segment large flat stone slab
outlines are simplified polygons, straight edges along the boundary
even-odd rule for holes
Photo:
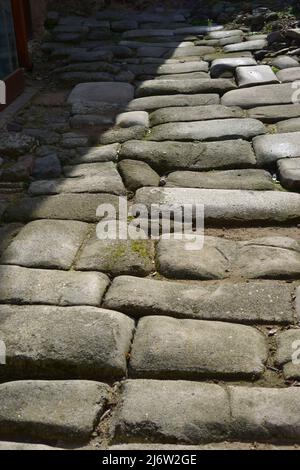
[[[283,69],[295,67],[299,67],[299,62],[295,57],[291,57],[287,55],[282,55],[274,58],[271,63],[272,65],[273,66],[281,70]]]
[[[83,271],[100,271],[114,276],[125,275],[129,275],[146,276],[154,270],[154,263],[152,259],[152,247],[150,242],[146,240],[100,240],[96,236],[91,238],[83,248],[79,258],[76,263],[76,269]]]
[[[120,149],[119,144],[109,144],[111,145],[106,145],[94,147],[83,148],[77,150],[79,154],[74,158],[70,159],[69,165],[72,165],[88,163],[105,162],[109,162],[111,161],[116,162],[118,158],[118,153]]]
[[[169,174],[166,181],[166,187],[172,187],[218,189],[258,190],[274,190],[274,185],[271,174],[263,170],[250,169],[248,170],[234,170],[203,172],[179,171]]]
[[[217,320],[238,323],[259,323],[276,324],[294,323],[293,298],[295,287],[290,284],[271,281],[254,281],[250,283],[241,282],[235,283],[218,283],[174,282],[139,278],[128,276],[123,276],[115,278],[104,300],[104,307],[123,312],[135,318],[139,318],[148,315],[155,315],[170,316],[178,318],[192,318],[201,320]]]
[[[221,39],[233,36],[243,35],[243,31],[238,29],[234,29],[236,30],[225,30],[209,32],[208,37],[214,39]]]
[[[149,140],[160,141],[177,140],[186,141],[191,140],[206,141],[238,139],[240,138],[249,140],[258,135],[266,133],[266,129],[263,123],[257,120],[244,118],[245,119],[232,118],[234,119],[217,119],[210,121],[197,121],[162,124],[154,127],[148,137]]]
[[[280,442],[295,443],[300,441],[299,420],[299,391],[298,387],[288,388],[273,388],[233,386],[225,389],[218,385],[184,381],[130,380],[123,384],[121,400],[116,410],[114,435],[115,441],[125,443],[134,442],[180,444],[198,444],[208,442],[213,443],[226,440],[235,442],[241,440],[245,442]],[[137,408],[136,403],[142,403]]]
[[[236,72],[236,76],[239,87],[247,87],[261,85],[271,84],[275,83],[279,83],[279,79],[278,79],[270,66],[264,65],[258,65],[256,66],[249,66],[237,67]]]
[[[184,48],[180,47],[179,47],[169,51],[165,54],[165,57],[170,58],[195,57],[199,57],[203,58],[205,55],[214,53],[216,50],[214,47],[210,46],[189,46]]]
[[[123,145],[119,157],[122,159],[126,158],[144,161],[161,173],[168,173],[175,170],[197,170],[245,168],[250,168],[256,165],[255,156],[251,144],[246,141],[237,139],[217,142],[199,142],[195,143],[191,142],[175,142],[169,141],[165,142],[145,141],[130,141]]]
[[[190,35],[205,35],[216,31],[220,31],[224,28],[222,25],[200,26],[196,25],[198,26],[188,26],[181,28],[177,28],[176,30],[176,34],[185,35],[185,34]]]
[[[279,71],[278,73],[277,71],[277,78],[278,78],[280,82],[284,83],[297,81],[300,80],[300,67],[290,67],[292,68],[287,68]]]
[[[121,399],[117,407],[114,421],[115,425],[114,434],[116,442],[153,442],[184,443],[188,444],[223,440],[228,434],[228,428],[230,419],[229,404],[225,390],[217,385],[183,381],[130,380],[123,383]]]
[[[28,304],[38,304],[64,306],[77,306],[82,305],[99,306],[109,284],[109,278],[103,274],[97,273],[61,272],[63,271],[32,269],[15,266],[1,265],[0,270],[1,283],[0,286],[0,302],[5,303]]]
[[[252,118],[261,120],[262,122],[269,123],[275,123],[282,120],[294,118],[298,118],[300,115],[300,104],[288,104],[286,105],[279,105],[263,106],[250,109],[247,112],[248,116]]]
[[[293,132],[291,133],[284,133],[261,136],[254,138],[253,143],[258,165],[261,166],[267,166],[275,163],[278,159],[300,157],[300,132]]]
[[[201,80],[151,80],[143,82],[136,90],[136,98],[141,97],[157,95],[175,94],[212,93],[223,94],[236,88],[236,86],[231,80],[225,79],[205,79]]]
[[[240,43],[232,44],[224,46],[223,50],[227,53],[231,52],[250,51],[255,51],[264,49],[268,46],[268,42],[264,39],[257,39],[259,40],[254,40],[242,42]]]
[[[93,102],[120,103],[125,104],[132,100],[134,96],[134,88],[131,84],[116,82],[100,82],[96,83],[82,83],[77,85],[72,91],[68,98],[68,103],[72,105],[79,102]]]
[[[293,158],[291,159],[284,159],[278,161],[278,168],[280,179],[282,186],[289,190],[294,191],[300,191],[300,158]]]
[[[224,279],[229,277],[251,279],[298,279],[300,271],[300,245],[296,240],[285,237],[268,237],[239,242],[205,236],[203,249],[190,251],[186,249],[187,240],[171,240],[163,239],[158,243],[157,252],[158,271],[166,277],[182,279],[201,279],[205,280]]]
[[[236,68],[242,66],[253,66],[257,65],[256,59],[249,57],[233,57],[231,58],[225,58],[217,59],[213,60],[211,64],[210,71],[211,78],[216,78],[229,76],[231,77],[233,75]]]
[[[276,129],[278,133],[284,133],[295,132],[299,132],[300,130],[300,117],[296,117],[298,118],[294,118],[286,120],[281,121],[276,124]]]
[[[61,440],[67,442],[85,442],[89,440],[101,416],[104,412],[109,395],[109,387],[105,384],[88,381],[28,381],[7,382],[0,385],[1,408],[0,415],[0,436],[5,439],[30,439],[40,442],[45,442]]]
[[[257,378],[262,375],[268,355],[266,340],[263,335],[251,327],[220,322],[214,322],[194,320],[184,320],[158,316],[154,317],[150,316],[139,320],[131,352],[130,365],[130,376],[137,378],[166,379],[196,379],[212,377],[229,379],[238,378],[250,379]]]
[[[126,375],[127,367],[126,356],[129,352],[134,326],[134,322],[128,317],[120,313],[92,307],[73,307],[27,306],[1,305],[0,337],[6,346],[6,366],[1,368],[0,376],[5,379],[80,379],[96,380],[105,379],[119,379]]]
[[[299,391],[298,387],[277,389],[278,388],[267,388],[229,387],[230,400],[232,413],[232,421],[233,437],[246,441],[274,442],[290,442],[294,443],[300,441],[300,432],[298,416],[300,412]]]
[[[86,222],[97,222],[99,219],[96,214],[98,207],[103,204],[112,204],[118,212],[119,203],[119,199],[117,195],[103,194],[58,194],[60,195],[33,197],[25,197],[16,202],[9,205],[4,215],[5,220],[10,222],[14,221],[23,222],[39,219],[47,219],[76,220]]]
[[[118,168],[121,174],[125,185],[128,191],[134,192],[138,189],[142,187],[158,187],[160,184],[160,178],[158,174],[146,163],[141,161],[131,160],[122,160],[119,164]]]
[[[196,72],[208,72],[208,63],[204,61],[199,60],[197,61],[193,61],[181,63],[156,65],[154,64],[130,65],[130,70],[136,74],[137,76],[142,75],[161,75],[178,74]]]
[[[252,87],[248,89],[231,90],[223,96],[221,101],[224,106],[239,106],[243,108],[253,108],[259,106],[293,104],[293,94],[295,90],[292,88],[290,83],[286,84],[263,85],[256,87]]]
[[[120,195],[125,194],[125,188],[121,178],[115,166],[112,162],[107,162],[103,163],[96,163],[86,164],[64,167],[64,171],[66,178],[62,178],[53,180],[47,180],[35,181],[30,185],[29,192],[33,195],[38,195],[66,193],[110,193]]]
[[[161,96],[152,96],[140,98],[136,98],[129,103],[127,107],[128,110],[147,110],[149,111],[159,109],[162,107],[178,107],[193,106],[212,105],[220,103],[220,98],[218,94],[214,93],[208,93],[206,94],[194,94],[192,95],[176,94]]]
[[[164,75],[162,76],[160,75],[155,78],[155,80],[181,80],[181,81],[193,79],[194,80],[199,80],[208,79],[210,78],[208,73],[206,72],[192,72],[190,73],[184,73],[176,74]],[[148,78],[152,78],[151,76]]]
[[[136,125],[138,126],[134,126],[127,128],[123,128],[115,126],[108,130],[100,133],[99,138],[99,143],[106,145],[106,144],[121,143],[131,140],[136,139],[144,139],[149,129],[140,125]]]
[[[295,221],[299,220],[300,214],[300,195],[291,193],[276,191],[221,190],[182,188],[143,188],[137,191],[135,201],[144,204],[148,207],[152,204],[163,204],[168,206],[177,205],[181,207],[185,204],[198,205],[203,205],[206,223],[212,222],[217,223],[230,222],[263,221],[276,222]]]
[[[151,125],[154,126],[161,124],[172,122],[182,122],[210,120],[232,118],[240,118],[244,117],[243,109],[236,107],[227,107],[220,105],[209,105],[207,106],[192,106],[184,108],[172,107],[160,109],[151,114],[150,119]]]
[[[76,221],[48,220],[40,220],[31,222],[24,227],[5,250],[1,258],[1,264],[18,265],[25,267],[57,269],[67,270],[70,269],[77,253],[88,233],[89,225],[85,223]]]
[[[279,333],[276,338],[277,346],[277,350],[275,358],[275,362],[277,366],[283,369],[284,377],[288,380],[299,380],[300,378],[299,350],[300,340],[300,329],[293,329],[285,331]]]

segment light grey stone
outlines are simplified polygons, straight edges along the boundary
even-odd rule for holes
[[[116,103],[127,103],[133,99],[134,95],[134,89],[132,85],[123,83],[110,82],[104,83],[82,83],[75,86],[68,98],[68,103],[72,105],[78,102],[92,102],[99,101],[97,102]]]
[[[158,174],[146,163],[142,161],[130,160],[122,160],[119,164],[118,168],[122,177],[127,190],[135,192],[138,189],[142,187],[153,186],[159,186],[160,178]]]
[[[118,158],[118,153],[120,149],[120,144],[111,144],[107,145],[92,147],[82,148],[78,149],[79,155],[76,157],[71,159],[69,163],[72,165],[73,164],[94,163],[99,162],[109,162],[111,161],[116,162]]]
[[[164,64],[157,67],[156,68],[152,66],[152,73],[159,75],[179,74],[183,73],[200,72],[208,72],[208,63],[200,60],[195,61],[173,64]]]
[[[245,40],[248,41],[259,40],[263,40],[268,38],[268,34],[261,34],[253,33],[255,34],[251,34],[245,37]]]
[[[286,56],[279,56],[272,60],[271,65],[279,69],[283,69],[295,67],[299,67],[299,63],[297,59],[296,61],[296,58],[285,55]]]
[[[199,57],[203,58],[205,55],[209,54],[213,54],[216,50],[214,47],[210,46],[190,46],[186,47],[179,47],[172,50],[166,53],[165,56],[167,58],[172,58],[191,57]]]
[[[199,80],[208,79],[210,78],[208,73],[204,72],[193,72],[191,73],[184,73],[159,76],[155,77],[155,80],[183,80]]]
[[[178,142],[130,141],[123,145],[120,152],[120,159],[131,159],[144,161],[160,173],[168,173],[175,170],[202,170],[230,168],[247,168],[255,166],[256,162],[253,150],[251,144],[245,140],[228,140],[228,141],[202,143],[185,142]]]
[[[284,159],[278,161],[278,169],[281,183],[283,187],[289,190],[294,191],[300,191],[300,158],[292,158],[290,159]]]
[[[76,263],[76,269],[82,271],[100,271],[114,276],[125,275],[129,275],[146,276],[154,270],[154,264],[152,260],[152,244],[147,240],[103,240],[96,237],[91,238],[83,248],[79,257]]]
[[[237,44],[242,42],[242,36],[238,35],[236,36],[231,36],[224,38],[223,38],[218,41],[220,46],[222,47],[228,45],[233,44]]]
[[[217,385],[183,381],[130,380],[123,383],[121,398],[116,410],[114,432],[115,442],[133,442],[137,440],[141,442],[161,442],[193,444],[215,441],[222,441],[228,434],[230,416],[228,399],[225,390]]]
[[[221,103],[226,106],[239,106],[243,108],[253,108],[259,106],[293,104],[293,95],[294,91],[290,83],[286,84],[263,85],[247,89],[231,90],[222,97]]]
[[[276,337],[277,346],[277,350],[275,358],[275,364],[279,367],[283,369],[284,377],[288,380],[299,380],[300,378],[299,350],[300,340],[300,329],[291,329],[286,331],[280,332]],[[297,291],[299,296],[299,286]]]
[[[202,80],[186,80],[182,81],[178,80],[151,80],[143,82],[136,90],[136,98],[141,97],[157,95],[175,94],[212,93],[223,94],[236,88],[236,86],[231,80],[225,79],[204,79]]]
[[[289,104],[285,105],[281,105],[265,106],[249,109],[247,112],[249,117],[260,120],[266,123],[275,123],[282,120],[294,118],[298,118],[300,115],[300,104]]]
[[[277,76],[279,80],[279,81],[284,83],[286,82],[290,82],[299,81],[300,79],[300,66],[298,67],[293,67],[281,70],[278,73],[277,71]]]
[[[263,335],[252,327],[218,322],[174,319],[169,317],[151,316],[139,320],[131,352],[130,365],[130,375],[136,378],[165,379],[179,379],[222,378],[228,379],[238,378],[251,379],[260,377],[264,371],[264,366],[268,356],[266,341]]]
[[[2,303],[33,304],[38,304],[64,306],[76,306],[80,305],[99,306],[104,295],[109,285],[109,281],[108,277],[100,273],[94,273],[66,272],[50,270],[29,269],[16,266],[0,266],[1,283],[0,288],[0,299]]]
[[[228,189],[251,190],[274,190],[274,185],[271,174],[263,170],[250,169],[248,170],[234,170],[218,171],[204,172],[180,171],[172,173],[168,176],[166,186],[172,187],[215,189]]]
[[[149,111],[161,108],[162,107],[175,107],[195,106],[215,104],[219,104],[220,99],[218,94],[207,93],[209,94],[198,94],[188,95],[178,94],[162,96],[152,96],[134,99],[128,104],[127,109],[132,110],[149,110]]]
[[[8,224],[2,225],[1,223],[0,228],[0,256],[4,252],[14,238],[19,232],[22,228],[22,225],[18,223],[10,223]]]
[[[33,381],[28,380],[0,384],[1,409],[0,414],[0,436],[5,439],[30,439],[47,442],[60,440],[67,442],[85,442],[89,440],[100,418],[104,412],[109,395],[110,388],[105,384],[88,381]]]
[[[280,81],[276,76],[271,67],[267,65],[258,65],[256,66],[249,66],[237,67],[236,72],[237,80],[239,87],[246,87],[258,85],[263,85],[277,83]]]
[[[256,155],[257,161],[259,166],[264,166],[269,165],[274,163],[280,159],[287,158],[300,157],[300,132],[292,132],[290,133],[282,133],[256,137],[253,141],[254,149]]]
[[[223,26],[219,25],[214,25],[210,26],[189,26],[181,28],[176,29],[176,34],[181,34],[185,35],[186,34],[191,35],[195,34],[196,35],[208,34],[216,31],[220,31],[223,30]]]
[[[45,445],[24,443],[14,442],[1,441],[0,444],[0,450],[3,451],[53,451],[64,450],[57,447],[52,447]]]
[[[299,394],[300,392],[298,388],[258,388],[236,387],[229,387],[230,400],[232,413],[232,438],[236,438],[248,441],[281,441],[279,442],[289,441],[294,443],[300,441],[300,431],[298,418],[300,410]]]
[[[125,194],[125,188],[118,172],[115,166],[112,162],[106,162],[102,163],[91,163],[64,167],[64,173],[66,178],[51,180],[43,180],[34,182],[30,185],[29,192],[33,195],[38,195],[68,193],[110,193],[120,195]]]
[[[0,337],[6,346],[6,367],[1,367],[0,376],[4,379],[20,379],[25,378],[38,379],[84,379],[89,380],[120,379],[126,375],[127,369],[126,356],[129,352],[134,326],[134,321],[121,313],[90,307],[19,306],[11,305],[1,305]],[[17,327],[21,324],[22,328]]]
[[[53,196],[42,196],[33,198],[27,197],[23,198],[9,206],[5,213],[5,220],[10,222],[14,221],[25,222],[37,219],[50,219],[73,220],[77,220],[85,222],[97,222],[99,219],[96,214],[97,208],[102,204],[112,204],[118,212],[119,200],[118,196],[107,194],[61,194]]]
[[[220,59],[239,58],[245,57],[249,58],[253,58],[253,55],[251,51],[247,51],[229,52],[219,52],[219,51],[212,54],[208,54],[203,57],[204,61],[212,62],[216,59]]]
[[[18,265],[26,267],[48,268],[52,269],[55,268],[65,270],[70,269],[77,253],[84,240],[85,236],[87,235],[89,226],[85,223],[76,221],[50,220],[39,220],[31,222],[24,227],[14,239],[2,255],[1,260],[2,264]]]
[[[170,316],[178,318],[192,318],[200,320],[215,320],[251,324],[263,323],[270,324],[274,323],[281,324],[294,323],[293,298],[295,287],[291,284],[271,281],[223,283],[185,282],[175,282],[147,279],[143,279],[127,276],[122,276],[114,280],[104,299],[104,307],[125,313],[135,318],[139,318],[148,315],[155,315]]]
[[[136,139],[143,139],[146,134],[148,129],[144,127],[139,125],[140,126],[134,126],[127,128],[114,127],[106,131],[101,133],[99,137],[99,143],[103,145],[111,144],[116,143],[121,143]]]
[[[143,111],[132,111],[130,112],[122,113],[116,117],[116,125],[121,127],[123,128],[127,128],[135,126],[140,126],[149,127],[149,116],[147,112]]]
[[[295,118],[281,121],[277,123],[276,128],[277,132],[280,133],[299,132],[300,130],[300,117]]]
[[[241,118],[244,116],[242,108],[232,107],[227,107],[220,105],[209,105],[207,106],[192,106],[184,108],[173,107],[163,108],[160,109],[151,114],[150,119],[151,125],[154,126],[161,124],[172,122],[202,121],[207,120],[231,118]]]
[[[173,240],[161,239],[157,248],[157,259],[159,272],[168,278],[213,280],[239,276],[246,279],[296,279],[300,272],[300,247],[298,241],[285,237],[273,237],[259,238],[247,241],[240,242],[205,236],[202,250],[187,250],[187,243],[192,241],[187,239],[179,240]]]
[[[231,52],[250,51],[255,51],[265,49],[268,45],[268,44],[267,40],[263,39],[257,39],[259,40],[255,40],[247,41],[235,44],[228,45],[224,47],[224,52]]]
[[[221,39],[233,36],[236,36],[243,35],[243,31],[238,29],[233,30],[213,31],[208,33],[208,37],[214,39]]]
[[[186,141],[190,140],[205,141],[212,141],[236,139],[242,138],[243,139],[249,140],[258,135],[266,133],[266,129],[263,123],[257,120],[247,118],[243,119],[233,118],[235,119],[218,119],[210,121],[199,121],[171,123],[155,126],[151,131],[148,138],[149,140],[160,141],[177,140]]]

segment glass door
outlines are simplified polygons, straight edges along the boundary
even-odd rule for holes
[[[11,74],[13,72],[18,68],[18,63],[16,43],[15,35],[13,18],[10,0],[0,0],[0,80]]]

